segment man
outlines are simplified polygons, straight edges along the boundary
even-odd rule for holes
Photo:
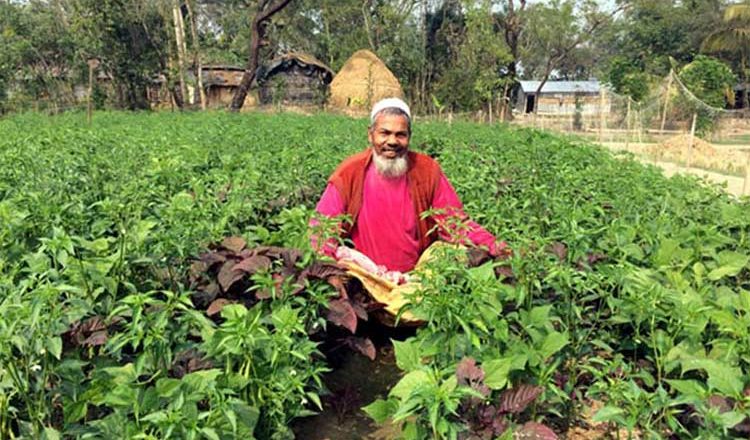
[[[497,243],[495,237],[465,215],[459,198],[436,161],[426,155],[410,151],[409,144],[411,137],[411,114],[408,105],[399,98],[389,98],[376,103],[371,112],[371,124],[368,130],[369,148],[344,160],[331,176],[316,209],[319,214],[330,217],[348,214],[353,221],[351,225],[345,226],[344,234],[353,241],[355,249],[368,257],[375,263],[389,270],[404,273],[412,270],[423,252],[438,239],[454,243],[486,247],[492,256],[507,255],[505,242]],[[427,211],[434,212],[434,215],[422,215]],[[330,248],[325,253],[336,255]]]

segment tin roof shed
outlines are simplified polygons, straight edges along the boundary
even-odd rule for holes
[[[585,81],[547,81],[542,88],[541,93],[558,93],[562,94],[573,93],[593,93],[597,94],[600,92],[601,86],[598,80],[589,80]],[[535,93],[541,82],[536,80],[525,80],[523,81],[519,81],[521,89],[524,94]]]

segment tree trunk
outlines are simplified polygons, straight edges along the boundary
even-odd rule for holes
[[[541,91],[548,80],[553,68],[552,65],[554,63],[548,63],[546,67],[544,75],[535,93],[534,114],[537,115],[540,101],[540,95]]]
[[[200,53],[200,45],[197,30],[197,19],[190,4],[190,0],[186,0],[186,6],[190,18],[191,32],[191,36],[193,44],[194,67],[196,71],[197,87],[199,92],[198,97],[200,101],[201,110],[206,110],[207,105],[205,91],[203,87],[202,72],[202,65]]]
[[[511,59],[507,66],[507,77],[514,81],[517,79],[517,66],[520,58],[519,51],[519,40],[524,26],[522,14],[523,14],[526,6],[526,0],[520,0],[518,8],[516,10],[514,0],[507,0],[507,10],[505,20],[503,24],[505,40],[509,48],[511,55]],[[504,94],[504,98],[506,102],[511,102],[514,87],[507,87]],[[507,111],[507,120],[512,119],[512,113]]]
[[[233,97],[229,110],[233,112],[237,112],[241,109],[243,105],[251,84],[255,76],[259,60],[259,50],[263,39],[265,35],[265,26],[267,21],[275,14],[281,10],[291,2],[291,0],[278,0],[269,7],[267,1],[263,1],[259,4],[257,12],[252,24],[250,50],[248,62],[244,73],[238,88]]]
[[[365,30],[370,48],[371,51],[376,52],[376,47],[373,41],[369,21],[369,14],[368,7],[370,4],[370,0],[364,0],[362,6],[363,19],[365,26]]]
[[[178,71],[180,94],[184,105],[184,98],[186,97],[185,70],[184,29],[181,25],[182,21],[182,16],[179,4],[179,0],[173,0],[172,3],[173,17],[178,64]]]

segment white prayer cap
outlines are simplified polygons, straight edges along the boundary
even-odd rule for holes
[[[374,123],[375,116],[384,109],[389,108],[397,108],[401,110],[406,114],[410,121],[411,119],[411,113],[408,104],[402,100],[398,98],[393,97],[381,100],[374,105],[371,112],[371,123]]]

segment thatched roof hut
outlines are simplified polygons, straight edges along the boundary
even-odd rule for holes
[[[206,93],[208,107],[226,107],[231,103],[233,96],[241,81],[244,71],[243,67],[227,65],[202,65],[203,83]],[[243,105],[243,109],[252,107],[257,105],[257,101],[252,91],[249,91]]]
[[[397,78],[375,54],[368,50],[359,50],[352,55],[332,81],[330,88],[329,107],[340,110],[357,112],[362,111],[368,111],[372,104],[384,98],[391,97],[403,97],[403,91]]]
[[[334,73],[330,68],[311,55],[300,53],[291,52],[273,60],[267,65],[261,67],[258,71],[256,76],[259,87],[259,96],[262,104],[302,105],[300,106],[321,105],[325,102],[328,86],[333,79]]]

